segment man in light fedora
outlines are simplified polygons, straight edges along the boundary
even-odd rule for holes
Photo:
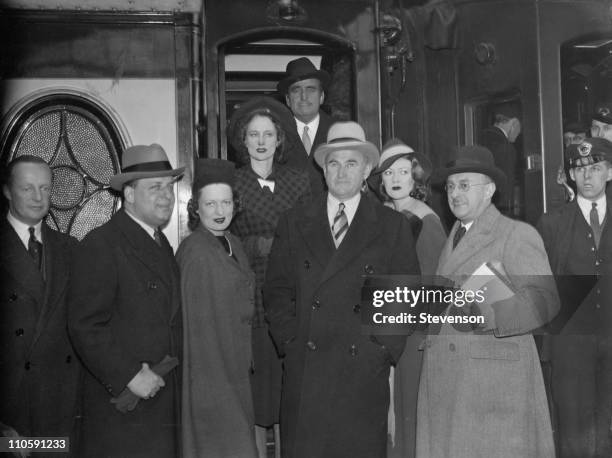
[[[168,241],[161,231],[172,215],[175,199],[173,187],[185,168],[173,169],[164,150],[159,144],[128,147],[122,155],[122,171],[111,178],[110,187],[122,193],[123,207],[105,224],[89,233],[79,246],[73,262],[73,278],[69,294],[69,331],[78,354],[88,371],[84,378],[83,395],[82,446],[76,455],[86,457],[173,457],[178,455],[179,370],[174,369],[163,378],[152,369],[167,356],[180,358],[182,330],[178,268]],[[140,400],[133,410],[120,411],[115,401],[120,394],[130,392]]]
[[[281,445],[283,457],[369,458],[386,456],[387,414],[389,403],[389,367],[399,358],[405,343],[405,336],[379,336],[371,338],[361,332],[360,304],[363,275],[400,273],[419,275],[419,268],[411,231],[405,217],[361,193],[362,185],[380,156],[377,147],[366,140],[363,128],[354,122],[338,122],[329,129],[327,141],[314,152],[314,158],[323,170],[329,191],[311,203],[294,207],[281,217],[270,256],[264,291],[264,303],[272,336],[280,353],[284,354],[284,380],[281,404]]]
[[[324,70],[318,70],[308,58],[302,57],[291,61],[287,64],[285,77],[278,82],[277,89],[280,95],[284,96],[287,105],[293,114],[293,124],[287,134],[287,164],[296,168],[308,171],[311,181],[312,190],[315,194],[325,191],[325,182],[322,171],[315,161],[312,153],[316,150],[317,146],[325,142],[329,128],[334,123],[333,119],[319,108],[325,99],[325,92],[331,79],[330,75]]]
[[[499,281],[510,294],[493,298],[484,284],[481,293],[485,299],[478,304],[451,304],[447,310],[449,315],[469,315],[484,316],[486,321],[473,325],[443,325],[437,335],[428,335],[424,347],[424,358],[419,389],[417,424],[417,457],[451,457],[456,458],[491,457],[507,458],[524,457],[555,457],[548,406],[538,354],[531,331],[550,321],[558,313],[559,301],[542,239],[533,227],[502,215],[491,202],[494,192],[505,180],[504,174],[494,162],[492,153],[483,146],[465,146],[458,149],[455,159],[438,174],[438,179],[445,183],[450,209],[457,218],[441,254],[436,274],[445,277],[457,286],[477,292],[465,285],[466,280],[478,281],[472,274],[486,263],[498,273]]]

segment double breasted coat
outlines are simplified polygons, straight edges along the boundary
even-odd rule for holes
[[[270,257],[264,292],[265,305],[272,335],[281,352],[285,353],[283,394],[281,404],[281,453],[285,458],[308,457],[384,457],[386,452],[387,414],[389,403],[389,367],[398,360],[404,346],[406,336],[378,336],[372,338],[362,332],[360,311],[362,276],[368,274],[420,274],[413,239],[405,217],[363,194],[357,210],[341,245],[336,249],[333,243],[326,208],[326,196],[304,206],[297,206],[281,217]]]
[[[66,299],[70,274],[70,260],[77,241],[68,236],[52,230],[43,221],[42,228],[44,278],[12,226],[4,218],[0,225],[0,421],[12,427],[23,437],[67,436],[75,439],[73,431],[77,414],[79,363],[70,344],[66,324]]]
[[[121,413],[110,400],[119,395],[145,362],[152,366],[162,360],[166,355],[181,358],[182,336],[182,319],[180,307],[179,272],[171,247],[164,235],[160,247],[149,234],[122,209],[104,225],[90,232],[77,249],[74,261],[69,303],[69,329],[77,352],[88,370],[84,378],[83,394],[82,447],[78,456],[89,457],[155,457],[166,458],[178,455],[179,366],[164,377],[166,385],[152,399],[140,400],[133,412]]]
[[[320,144],[327,142],[327,134],[331,126],[335,121],[333,118],[321,110],[319,110],[320,120],[316,135],[312,141],[310,156],[306,151],[297,130],[297,126],[294,118],[284,120],[283,125],[286,130],[286,139],[285,152],[286,164],[298,169],[307,171],[310,179],[310,183],[313,194],[317,195],[322,193],[327,189],[322,169],[318,166],[314,160],[314,152]]]
[[[177,258],[181,273],[181,291],[184,326],[184,352],[182,406],[182,438],[183,458],[257,457],[254,433],[254,418],[249,379],[249,372],[251,365],[251,323],[254,307],[254,276],[238,238],[230,234],[226,234],[235,259],[231,258],[213,234],[201,225],[182,242],[177,252]]]
[[[520,457],[531,458],[555,457],[549,412],[538,354],[531,331],[551,320],[559,310],[557,293],[541,238],[532,226],[504,217],[492,204],[475,221],[454,250],[453,237],[460,225],[456,222],[442,251],[437,273],[460,285],[484,262],[500,261],[517,294],[493,305],[497,328],[494,333],[460,332],[451,327],[441,329],[440,334],[427,336],[419,392],[417,426],[417,458],[441,457],[464,458],[485,457],[512,458]]]

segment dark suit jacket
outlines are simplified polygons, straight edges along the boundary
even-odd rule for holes
[[[42,234],[46,282],[14,230],[5,217],[0,224],[0,340],[0,421],[15,428],[22,436],[72,436],[77,409],[77,393],[79,365],[69,341],[66,326],[66,299],[70,270],[70,260],[76,241],[69,236],[56,232],[43,223]]]
[[[311,203],[293,208],[281,217],[270,257],[264,292],[264,303],[273,337],[282,352],[286,354],[281,414],[282,454],[285,458],[304,457],[385,457],[389,392],[388,379],[390,365],[398,360],[405,344],[405,336],[379,336],[374,340],[362,332],[360,310],[362,274],[419,273],[418,261],[411,232],[406,217],[363,195],[357,211],[341,246],[336,250],[333,243],[326,211],[326,195]]]
[[[133,412],[119,413],[110,401],[121,392],[141,368],[141,362],[157,363],[166,355],[180,357],[182,324],[181,320],[178,269],[169,243],[163,236],[162,247],[122,210],[115,214],[109,222],[91,232],[80,245],[75,256],[69,306],[69,328],[76,349],[88,370],[84,381],[83,448],[78,455],[90,457],[126,456],[169,457],[176,456],[178,448],[176,439],[179,398],[178,393],[180,368],[174,370],[165,377],[166,386],[151,400],[141,400]]]
[[[322,169],[315,163],[313,153],[319,145],[327,141],[327,135],[329,128],[336,121],[320,109],[320,120],[316,135],[312,142],[312,146],[310,155],[308,155],[298,134],[295,119],[291,118],[292,126],[288,119],[285,123],[287,131],[286,148],[285,155],[287,160],[286,164],[298,169],[307,171],[309,175],[313,195],[317,195],[322,193],[327,189]]]

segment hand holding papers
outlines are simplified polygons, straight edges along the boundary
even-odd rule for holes
[[[485,325],[484,330],[492,330],[496,328],[495,313],[491,305],[497,302],[511,297],[515,294],[510,283],[504,275],[503,268],[499,262],[492,261],[484,263],[476,269],[468,279],[463,284],[461,288],[466,291],[482,291],[484,296],[485,300],[477,304],[485,321]]]

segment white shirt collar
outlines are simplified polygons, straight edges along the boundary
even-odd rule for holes
[[[274,192],[275,184],[276,183],[272,180],[268,180],[261,178],[257,178],[259,184],[262,189],[265,187],[268,187],[272,193]]]
[[[14,229],[27,250],[30,236],[29,229],[30,225],[24,223],[19,220],[9,211],[7,214],[7,219],[9,223]],[[35,229],[35,236],[37,240],[42,243],[42,220],[32,227],[36,228]]]
[[[308,134],[312,143],[314,143],[314,139],[316,135],[318,128],[320,120],[320,116],[318,113],[313,120],[308,123],[304,123],[296,118],[294,118],[296,122],[297,130],[298,134],[300,138],[302,137],[304,128],[307,124],[308,128]]]
[[[150,226],[142,221],[132,214],[125,207],[125,211],[127,215],[131,218],[138,224],[154,239],[155,239],[155,229]]]
[[[327,211],[330,228],[333,224],[334,218],[338,212],[339,206],[341,202],[345,204],[344,212],[346,214],[349,226],[352,222],[360,202],[361,197],[361,193],[358,193],[354,196],[346,200],[341,201],[328,192],[327,203]]]
[[[590,214],[592,207],[593,202],[577,194],[577,203],[587,223],[590,224]],[[605,194],[596,201],[597,205],[597,209],[600,225],[604,220],[607,209],[607,203],[606,196]]]

